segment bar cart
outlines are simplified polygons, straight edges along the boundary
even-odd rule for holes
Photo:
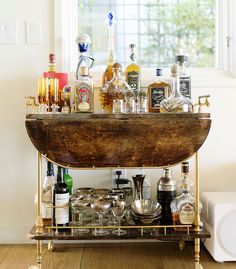
[[[195,258],[195,268],[203,268],[200,264],[200,238],[210,238],[210,235],[204,228],[200,229],[199,203],[199,168],[198,151],[208,136],[211,124],[210,113],[176,113],[142,114],[99,114],[81,113],[79,114],[27,114],[25,123],[28,134],[38,153],[38,196],[36,224],[29,233],[29,238],[37,241],[37,268],[42,268],[42,240],[49,240],[49,250],[53,249],[53,240],[95,240],[150,239],[179,241],[180,245],[187,240],[194,240]],[[119,236],[109,235],[100,237],[92,234],[80,235],[73,232],[76,227],[68,227],[66,232],[60,232],[60,227],[43,227],[41,211],[41,174],[42,158],[46,158],[56,164],[74,169],[91,169],[124,167],[129,168],[141,167],[146,168],[156,168],[173,166],[189,158],[195,154],[196,169],[195,180],[195,214],[194,229],[189,225],[181,225],[184,231],[175,231],[175,225],[138,225],[130,225],[122,226],[122,230],[126,228],[127,234]],[[154,232],[150,234],[144,233],[147,228],[151,228]],[[92,230],[103,227],[88,227]],[[113,228],[106,225],[106,229]]]

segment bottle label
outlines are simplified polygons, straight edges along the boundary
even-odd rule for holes
[[[92,92],[90,87],[89,86],[89,85],[82,83],[84,84],[79,85],[77,89],[77,97],[78,107],[78,111],[89,111],[91,108],[91,103],[90,105],[91,100],[90,99],[91,92]]]
[[[150,105],[152,109],[156,110],[160,109],[160,105],[161,101],[165,98],[165,88],[163,87],[159,87],[157,88],[155,87],[150,89]]]
[[[69,193],[65,193],[63,194],[55,194],[55,206],[60,206],[60,208],[55,208],[55,220],[56,224],[64,224],[69,222]]]
[[[52,209],[50,208],[52,200],[52,191],[51,186],[47,186],[45,190],[44,188],[42,191],[43,195],[42,193],[42,218],[44,219],[48,219],[52,218]]]
[[[180,77],[180,91],[183,96],[188,98],[191,99],[191,78],[188,76],[184,76]]]
[[[133,91],[136,96],[138,96],[138,94],[140,90],[140,72],[132,71],[133,72],[128,72],[127,78],[128,76],[128,81],[127,81],[129,85]]]
[[[194,206],[193,205],[189,203],[186,203],[181,206],[180,211],[179,217],[180,221],[181,224],[185,224],[188,225],[193,224],[195,216],[194,210]]]

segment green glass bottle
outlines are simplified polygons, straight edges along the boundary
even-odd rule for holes
[[[68,168],[63,168],[63,175],[64,181],[67,185],[69,189],[69,194],[72,195],[73,193],[73,178],[69,175]]]

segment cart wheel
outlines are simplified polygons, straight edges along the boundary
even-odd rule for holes
[[[185,247],[185,241],[184,240],[180,240],[179,243],[179,248],[181,252]]]

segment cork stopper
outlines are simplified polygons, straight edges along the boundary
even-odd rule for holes
[[[56,61],[56,59],[55,54],[49,54],[49,63],[55,63]]]
[[[121,71],[122,69],[122,68],[121,64],[117,63],[114,63],[112,67],[113,70],[117,71]]]
[[[177,78],[179,75],[179,65],[175,63],[171,68],[171,76],[175,78]]]
[[[88,71],[88,67],[86,66],[81,66],[80,69],[80,75],[83,76],[88,76],[89,72]]]

